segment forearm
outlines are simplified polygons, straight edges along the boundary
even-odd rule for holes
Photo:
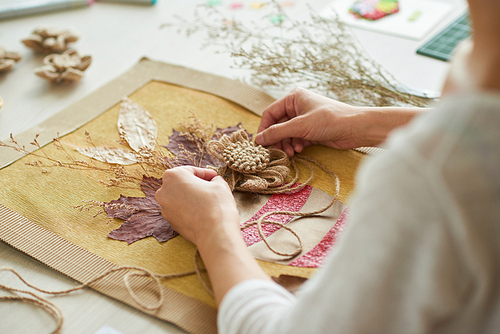
[[[271,280],[262,270],[248,250],[241,236],[239,229],[221,230],[210,233],[203,241],[199,243],[198,248],[205,265],[213,287],[214,295],[217,305],[220,304],[225,294],[234,286],[243,281],[250,279],[256,279]]]
[[[413,108],[391,107],[357,107],[357,112],[353,120],[355,124],[352,128],[354,133],[352,134],[358,146],[377,146],[383,143],[391,132],[396,128],[405,125],[411,121],[414,117],[422,112],[429,111],[431,108]]]

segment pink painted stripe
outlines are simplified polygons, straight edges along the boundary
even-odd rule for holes
[[[283,194],[273,194],[263,207],[253,216],[243,224],[256,220],[264,214],[269,212],[283,210],[295,212],[299,211],[306,202],[309,197],[312,190],[312,186],[306,186],[298,192]],[[252,226],[242,231],[243,238],[248,246],[252,245],[262,240],[259,234],[256,226]],[[295,217],[284,215],[271,215],[265,219],[270,220],[286,224]],[[269,224],[263,224],[262,227],[264,235],[269,236],[281,228],[277,225]]]
[[[336,241],[339,236],[344,230],[348,220],[348,208],[346,207],[344,211],[337,221],[336,223],[320,242],[314,248],[304,255],[300,257],[289,263],[290,266],[300,267],[317,268],[322,266],[324,260],[336,242]]]

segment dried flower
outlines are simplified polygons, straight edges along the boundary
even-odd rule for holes
[[[44,27],[40,27],[33,31],[32,35],[22,40],[23,43],[28,47],[36,51],[39,51],[47,54],[54,53],[59,53],[68,50],[68,44],[77,41],[79,37],[74,33],[69,30],[62,29],[53,27],[52,28]]]
[[[204,12],[196,11],[194,22],[189,22],[179,16],[177,25],[179,32],[185,32],[187,36],[197,32],[203,32],[207,34],[206,40],[203,46],[217,46],[231,54],[237,67],[250,70],[252,75],[251,83],[259,87],[277,87],[281,89],[304,86],[312,90],[351,104],[376,106],[397,105],[426,106],[430,101],[426,98],[413,95],[404,91],[403,85],[399,83],[377,63],[365,54],[339,17],[324,18],[310,10],[309,19],[302,21],[292,20],[275,0],[265,7],[270,12],[258,22],[247,25],[234,19],[230,20],[215,8],[208,6],[200,6]],[[265,18],[280,16],[280,19],[272,22]]]
[[[21,56],[17,53],[13,52],[9,52],[4,49],[4,48],[0,47],[0,72],[6,71],[11,69],[15,63],[21,60]]]
[[[280,186],[285,183],[285,179],[290,173],[290,160],[284,151],[273,149],[268,149],[249,141],[248,135],[245,130],[240,130],[229,135],[224,135],[218,140],[213,140],[207,143],[207,148],[208,152],[224,163],[224,167],[213,167],[212,169],[216,170],[218,175],[224,177],[231,190],[254,192]]]
[[[62,54],[52,54],[45,57],[44,60],[45,66],[35,69],[35,74],[49,81],[57,83],[65,83],[78,82],[83,76],[83,72],[90,66],[92,58],[89,56],[80,57],[76,51],[72,50],[68,50]]]

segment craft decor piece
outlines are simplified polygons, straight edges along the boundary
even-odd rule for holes
[[[282,194],[287,202],[299,204],[293,207],[284,202],[275,201],[275,197],[271,197],[265,205],[267,212],[261,212],[242,224],[241,228],[245,239],[249,234],[247,230],[257,229],[259,237],[246,245],[250,246],[262,240],[272,253],[290,260],[303,252],[302,238],[286,225],[295,217],[306,217],[323,213],[335,204],[337,194],[324,204],[322,209],[311,212],[299,212],[306,202],[311,193],[311,188],[306,184],[313,179],[313,171],[306,157],[294,157],[291,161],[284,151],[256,145],[249,140],[250,136],[240,125],[223,129],[205,125],[195,115],[191,115],[192,123],[182,123],[183,130],[170,137],[169,147],[176,153],[174,158],[161,152],[161,146],[156,144],[158,131],[156,123],[148,111],[128,98],[124,98],[120,106],[117,126],[120,137],[120,144],[127,146],[133,150],[107,146],[101,147],[94,144],[89,132],[85,132],[87,142],[91,144],[90,148],[74,147],[79,153],[105,163],[107,167],[101,167],[73,156],[67,151],[59,138],[54,138],[56,147],[66,153],[66,160],[61,160],[46,153],[40,154],[30,153],[11,136],[11,144],[0,142],[0,145],[37,158],[28,165],[46,169],[52,162],[56,167],[84,169],[97,172],[102,170],[112,174],[107,183],[102,182],[107,187],[120,187],[125,184],[139,185],[145,197],[133,197],[121,195],[118,199],[107,202],[84,199],[87,204],[75,206],[80,212],[103,209],[110,219],[119,219],[123,221],[122,225],[108,234],[109,238],[126,242],[130,244],[150,236],[154,237],[160,242],[165,242],[178,235],[162,215],[161,207],[155,199],[155,193],[162,185],[161,174],[167,169],[175,166],[190,165],[212,168],[227,181],[232,191],[250,192],[254,194]],[[293,251],[278,251],[271,246],[267,238],[282,227],[297,239],[298,247]],[[304,184],[296,184],[299,177],[296,161],[304,163],[309,167],[311,175]],[[140,163],[144,173],[133,173],[126,170],[124,165]],[[307,262],[314,267],[321,262],[326,253],[314,253],[320,255]],[[321,167],[335,178],[337,193],[339,189],[337,176],[317,162],[311,161]],[[36,136],[31,144],[42,149]],[[258,258],[265,257],[260,250],[254,253]],[[289,180],[291,164],[295,177]],[[240,206],[245,206],[247,212],[252,207],[240,202]],[[218,161],[219,162],[209,166],[206,161]],[[341,211],[334,215],[335,221]],[[325,246],[331,246],[334,240],[329,239],[331,243]],[[280,214],[289,218],[280,218]]]
[[[208,143],[243,130],[256,131],[260,120],[259,115],[275,99],[243,83],[180,67],[147,60],[143,60],[133,69],[36,128],[18,136],[18,151],[0,146],[0,224],[0,239],[47,265],[96,290],[151,315],[173,323],[192,333],[216,333],[216,304],[202,283],[208,279],[200,261],[193,261],[197,248],[180,236],[172,238],[165,222],[153,219],[161,216],[154,201],[154,192],[160,186],[162,170],[178,165],[213,166],[218,169],[227,165],[224,161],[209,155]],[[353,151],[338,151],[323,147],[308,147],[301,156],[290,161],[287,190],[258,195],[250,192],[233,192],[239,209],[242,235],[250,251],[269,276],[288,275],[309,278],[328,247],[334,245],[336,235],[342,231],[342,217],[354,186],[354,171],[364,155]],[[146,222],[135,233],[132,228],[122,233],[123,242],[106,237],[123,227],[127,219],[133,225],[141,220]],[[247,133],[240,147],[259,152]],[[123,157],[114,155],[119,149],[127,153],[130,164],[121,164]],[[83,201],[92,212],[74,210]],[[50,143],[57,130],[62,133]],[[327,172],[333,170],[338,174],[338,178]],[[102,213],[94,217],[93,208]],[[155,139],[154,149],[147,148]],[[170,238],[167,242],[158,242],[163,238]],[[23,152],[33,154],[23,158]],[[144,125],[148,130],[138,131]],[[125,136],[130,131],[135,136]],[[119,102],[125,95],[130,97]],[[137,116],[141,121],[132,121]]]
[[[276,188],[283,185],[286,179],[290,174],[290,161],[285,152],[277,149],[268,149],[250,142],[247,133],[243,130],[235,132],[230,136],[224,135],[219,141],[210,141],[208,144],[208,152],[225,164],[225,166],[212,168],[221,176],[226,180],[231,190],[261,193],[269,188]]]
[[[375,21],[385,17],[389,15],[397,13],[399,10],[399,4],[398,0],[357,0],[352,6],[349,11],[352,14],[357,18],[365,19],[371,21]]]
[[[69,48],[68,44],[75,42],[80,38],[72,31],[54,27],[41,27],[36,29],[32,33],[32,35],[22,40],[23,43],[28,47],[36,51],[42,52],[47,54],[54,53],[60,53],[65,51]]]
[[[6,71],[11,69],[15,63],[20,61],[22,57],[18,54],[19,53],[6,51],[4,48],[0,47],[0,72]]]
[[[66,84],[79,82],[83,76],[84,72],[90,65],[92,60],[91,56],[86,56],[80,57],[78,53],[74,50],[69,50],[61,54],[52,54],[45,57],[44,60],[45,66],[35,69],[35,74],[40,77],[55,83],[62,83]]]

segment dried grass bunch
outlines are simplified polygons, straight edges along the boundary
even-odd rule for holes
[[[403,91],[400,84],[376,62],[367,56],[346,26],[338,17],[324,18],[310,9],[308,19],[301,21],[292,19],[275,0],[266,5],[268,14],[262,17],[260,21],[248,24],[230,19],[216,8],[204,5],[197,7],[194,21],[190,22],[177,16],[178,23],[162,25],[177,27],[178,32],[189,35],[199,32],[207,33],[204,47],[214,45],[231,54],[237,67],[250,70],[252,75],[250,83],[260,87],[277,87],[281,89],[288,89],[300,85],[322,94],[335,98],[343,102],[359,105],[380,106],[394,105],[425,106],[429,104],[429,99],[413,95]]]

